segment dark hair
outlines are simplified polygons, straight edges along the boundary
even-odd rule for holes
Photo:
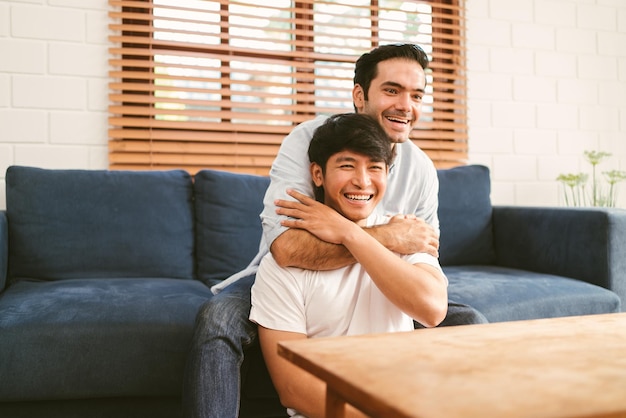
[[[388,167],[392,163],[395,153],[395,149],[385,131],[375,119],[365,114],[347,113],[331,116],[315,130],[309,146],[308,153],[310,162],[318,164],[324,174],[326,170],[326,165],[331,156],[339,152],[347,150],[364,155],[377,162],[384,162]],[[317,200],[323,202],[323,187],[315,189],[315,196]]]
[[[429,63],[428,56],[420,46],[413,44],[390,44],[380,46],[367,53],[363,54],[356,62],[354,80],[354,85],[359,85],[363,88],[365,100],[367,100],[369,88],[372,80],[377,76],[378,68],[377,63],[391,59],[400,58],[415,61],[425,70],[428,68]]]

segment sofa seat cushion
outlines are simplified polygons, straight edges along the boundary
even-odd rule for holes
[[[0,296],[0,401],[75,399],[94,397],[145,396],[179,395],[185,362],[193,332],[195,317],[200,306],[211,296],[210,289],[199,281],[161,278],[155,279],[122,279],[79,279],[56,281],[21,281],[9,287]]]
[[[181,170],[165,171],[50,170],[30,167],[12,166],[6,172],[6,183],[9,253],[9,280],[31,279],[54,280],[85,278],[160,277],[190,279],[194,276],[194,237],[191,175]]]
[[[449,280],[448,294],[450,300],[469,305],[479,311],[491,322],[497,322],[619,312],[620,308],[620,299],[616,294],[604,288],[581,281],[553,275],[543,274],[503,267],[466,265],[443,268]]]

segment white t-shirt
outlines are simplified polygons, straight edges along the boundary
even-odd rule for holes
[[[283,140],[280,150],[272,166],[270,173],[271,182],[264,199],[264,209],[261,215],[263,234],[259,247],[259,251],[248,267],[211,288],[216,293],[239,279],[256,273],[260,261],[267,254],[272,241],[287,229],[279,223],[285,217],[276,214],[273,202],[277,199],[294,200],[285,193],[288,187],[313,197],[313,187],[309,169],[308,148],[315,129],[325,121],[326,117],[320,116],[312,120],[301,123]],[[382,215],[413,214],[423,219],[438,231],[439,223],[437,215],[438,205],[438,191],[439,185],[436,169],[428,156],[410,140],[396,145],[396,156],[390,168],[386,192],[375,212]]]
[[[357,263],[343,268],[327,271],[314,271],[297,268],[284,268],[279,266],[269,252],[263,259],[258,269],[255,283],[252,288],[252,306],[250,316],[251,320],[267,328],[306,334],[309,338],[389,332],[409,331],[414,329],[413,320],[387,299],[374,283],[361,265]],[[442,271],[436,258],[424,253],[400,256],[412,264],[426,263]],[[389,218],[373,214],[368,220],[368,226],[386,223]]]

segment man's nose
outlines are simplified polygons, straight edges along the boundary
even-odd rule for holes
[[[409,93],[402,93],[397,96],[397,98],[396,105],[397,109],[407,112],[410,111],[411,107],[411,98]]]
[[[369,174],[366,169],[362,169],[360,170],[356,170],[354,175],[353,178],[353,183],[357,186],[361,188],[365,188],[371,184],[371,179]]]

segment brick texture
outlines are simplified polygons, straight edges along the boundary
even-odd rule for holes
[[[562,205],[560,184],[555,179],[561,173],[591,172],[591,167],[583,158],[584,150],[600,150],[612,153],[612,157],[601,164],[601,171],[613,169],[626,170],[626,16],[626,2],[615,0],[521,0],[511,1],[467,0],[468,18],[468,63],[470,130],[470,162],[488,165],[492,171],[492,200],[495,204],[526,205]],[[620,185],[618,205],[626,208],[626,183]]]

